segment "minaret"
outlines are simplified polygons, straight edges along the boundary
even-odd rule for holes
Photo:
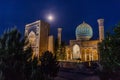
[[[61,43],[61,36],[62,28],[58,28],[58,44],[60,47]]]
[[[104,19],[98,19],[97,22],[98,22],[99,30],[99,37],[100,43],[103,39],[104,41]]]

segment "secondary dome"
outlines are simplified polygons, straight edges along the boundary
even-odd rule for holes
[[[88,40],[93,36],[93,32],[92,27],[88,24],[84,22],[83,23],[77,26],[76,31],[76,39],[79,40]]]

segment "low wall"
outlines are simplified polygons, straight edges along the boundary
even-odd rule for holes
[[[84,66],[89,66],[90,64],[90,62],[84,62],[72,61],[59,61],[59,64],[61,68],[78,68],[79,67],[80,68]]]

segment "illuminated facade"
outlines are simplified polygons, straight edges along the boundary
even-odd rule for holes
[[[93,36],[93,32],[92,27],[88,24],[84,22],[82,24],[78,25],[75,31],[76,39],[77,40],[70,40],[69,44],[70,45],[66,46],[66,60],[70,61],[71,60],[80,60],[84,62],[87,61],[95,61],[99,60],[98,45],[98,43],[102,41],[103,39],[104,41],[104,19],[99,19],[96,21],[98,21],[99,37],[99,39],[97,40],[91,40],[92,36]],[[48,50],[49,51],[53,53],[54,53],[54,40],[53,36],[49,36],[49,29],[50,25],[47,23],[43,21],[39,20],[39,21],[34,22],[26,25],[25,30],[25,34],[28,38],[33,50],[33,57],[36,56],[41,56],[42,53]],[[58,28],[58,43],[60,47],[61,43],[61,39],[62,35],[61,36],[62,30],[62,28]]]
[[[104,19],[98,19],[97,22],[98,20],[99,35],[99,39],[97,40],[89,40],[91,39],[93,35],[93,31],[91,26],[88,24],[84,22],[82,24],[78,25],[75,32],[76,36],[76,40],[70,40],[69,44],[66,48],[67,60],[81,60],[82,62],[89,61],[97,61],[99,58],[98,47],[98,43],[102,40],[104,39]]]
[[[61,38],[62,28],[58,28],[58,44],[60,47],[61,43]]]
[[[103,22],[104,24],[104,19],[98,19],[97,22],[98,20],[99,30],[99,39],[100,41],[104,40],[104,26]]]
[[[48,39],[48,51],[52,52],[53,54],[54,52],[54,39],[53,35],[50,35]]]
[[[36,21],[32,23],[26,25],[25,28],[25,36],[27,36],[32,47],[33,51],[33,58],[34,56],[39,57],[43,52],[48,50],[48,43],[49,33],[49,29],[50,25],[47,23],[43,21],[39,20],[37,21]]]

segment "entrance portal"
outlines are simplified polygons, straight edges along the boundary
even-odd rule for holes
[[[80,49],[79,45],[75,44],[73,47],[73,59],[79,59],[80,57]]]

